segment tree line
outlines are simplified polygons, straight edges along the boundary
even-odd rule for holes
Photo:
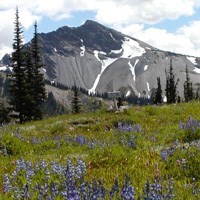
[[[165,69],[166,79],[166,86],[165,90],[166,102],[169,104],[174,103],[182,101],[181,100],[180,96],[177,90],[179,79],[175,80],[175,77],[172,62],[172,58],[170,61],[170,66],[168,71],[166,70]],[[198,90],[196,94],[194,92],[193,85],[190,79],[187,64],[186,66],[186,71],[185,69],[186,75],[186,79],[183,86],[184,88],[184,96],[185,102],[188,102],[194,99],[197,99],[198,97]],[[155,104],[159,104],[163,103],[163,99],[162,90],[161,86],[160,77],[157,77],[157,86],[155,94],[153,99],[153,103]]]

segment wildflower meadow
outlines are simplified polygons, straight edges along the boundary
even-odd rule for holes
[[[17,124],[8,124],[0,127],[0,184],[1,188],[0,199],[10,199],[19,200],[24,199],[29,200],[59,200],[63,199],[70,200],[92,200],[109,199],[131,200],[140,199],[145,200],[200,199],[200,104],[196,102],[173,105],[133,107],[131,109],[116,113],[107,111],[104,109],[98,110],[92,113],[68,115],[63,115],[46,119],[41,121],[26,123],[21,125]]]

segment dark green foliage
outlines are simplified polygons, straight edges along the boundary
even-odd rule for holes
[[[9,122],[9,118],[8,113],[9,115],[9,110],[5,105],[4,99],[2,98],[0,98],[0,125],[3,124],[8,123]]]
[[[13,73],[10,79],[10,86],[9,90],[10,94],[10,103],[13,107],[13,111],[19,112],[19,119],[20,123],[24,122],[25,121],[26,107],[26,94],[27,96],[26,85],[25,73],[26,68],[25,53],[24,49],[22,32],[22,27],[19,21],[19,16],[18,7],[16,10],[16,16],[14,26],[15,24],[14,33],[14,41],[13,46],[12,61]]]
[[[26,88],[27,93],[26,98],[26,111],[25,116],[26,114],[26,121],[28,121],[33,120],[35,113],[35,106],[36,102],[35,102],[33,94],[34,94],[34,83],[35,85],[34,76],[34,67],[32,59],[32,55],[30,50],[27,50],[26,55]]]
[[[43,75],[41,72],[41,71],[44,66],[42,62],[42,60],[40,52],[38,37],[37,28],[37,23],[35,23],[34,28],[34,36],[31,45],[32,57],[33,61],[33,81],[34,79],[33,86],[33,92],[34,110],[34,118],[35,120],[43,118],[42,117],[42,112],[40,107],[42,103],[46,98],[45,83]]]
[[[14,38],[12,58],[12,63],[13,71],[12,75],[10,79],[10,86],[9,90],[10,94],[10,103],[13,107],[14,111],[19,113],[19,119],[20,123],[27,121],[41,119],[42,117],[42,113],[40,107],[41,103],[45,100],[46,96],[45,89],[45,85],[43,75],[40,71],[43,66],[40,55],[38,40],[37,31],[37,24],[35,24],[35,28],[34,37],[30,48],[25,49],[22,38],[22,27],[19,21],[19,13],[17,8],[16,11],[16,16],[14,34]]]
[[[187,64],[186,67],[186,80],[184,84],[184,94],[185,102],[188,102],[192,100],[193,98],[193,86],[191,81],[190,80],[188,69]]]
[[[157,83],[158,85],[156,91],[154,100],[154,104],[161,104],[162,102],[162,90],[160,81],[160,77],[157,77]]]
[[[73,85],[72,90],[74,94],[73,99],[71,103],[72,107],[72,113],[80,113],[81,111],[81,103],[79,97],[79,90],[76,85],[75,83],[74,86]]]
[[[118,108],[121,106],[123,106],[123,101],[121,97],[119,97],[118,100],[117,104]]]
[[[170,63],[170,68],[168,72],[166,70],[166,88],[165,90],[167,99],[167,103],[172,104],[170,103],[175,103],[177,99],[177,89],[178,81],[180,80],[175,81],[175,76],[173,71],[172,60],[171,58]]]

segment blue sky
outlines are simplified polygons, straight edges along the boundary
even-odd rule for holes
[[[30,40],[33,34],[33,24],[36,19],[38,22],[38,31],[46,33],[57,29],[62,26],[69,26],[76,27],[81,25],[88,19],[94,20],[106,26],[110,27],[148,43],[149,44],[160,49],[184,54],[198,56],[200,57],[200,0],[117,0],[59,0],[55,1],[47,0],[0,0],[0,59],[4,53],[12,50],[13,34],[13,24],[15,17],[15,10],[17,5],[19,9],[20,20],[24,28],[24,34],[26,42]]]

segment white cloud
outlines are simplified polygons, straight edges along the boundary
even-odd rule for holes
[[[26,30],[31,26],[32,26],[35,19],[40,20],[45,16],[50,18],[56,20],[72,17],[74,11],[86,11],[90,10],[95,12],[96,14],[95,18],[101,23],[103,23],[113,27],[123,27],[123,31],[149,43],[158,48],[195,55],[200,55],[198,48],[200,45],[198,34],[195,35],[194,32],[199,33],[198,23],[194,23],[188,26],[181,27],[176,33],[170,33],[163,29],[163,30],[152,28],[145,30],[143,24],[155,24],[165,19],[177,19],[182,16],[190,16],[194,14],[196,8],[200,6],[200,0],[124,0],[58,0],[54,1],[44,0],[0,0],[0,49],[3,47],[11,47],[13,34],[13,23],[15,18],[14,14],[17,5],[19,7],[20,15],[20,21]]]
[[[197,46],[199,46],[200,48],[200,21],[194,21],[188,26],[184,26],[182,27],[178,30],[178,34],[183,35],[190,39],[191,42]]]
[[[162,50],[165,50],[173,52],[185,54],[187,55],[200,56],[200,38],[198,37],[200,34],[200,21],[196,21],[187,26],[184,26],[179,29],[174,33],[167,32],[167,31],[163,29],[153,28],[144,29],[144,26],[142,25],[137,24],[124,27],[119,27],[120,30],[126,34],[131,35],[131,36],[141,40],[153,46]]]
[[[176,19],[181,16],[191,16],[194,12],[195,5],[195,0],[175,0],[177,1],[171,0],[134,0],[107,0],[107,3],[103,2],[97,10],[97,17],[96,15],[97,20],[101,21],[105,23],[118,23],[122,24],[139,23],[148,23],[154,24],[159,22],[165,19]]]

